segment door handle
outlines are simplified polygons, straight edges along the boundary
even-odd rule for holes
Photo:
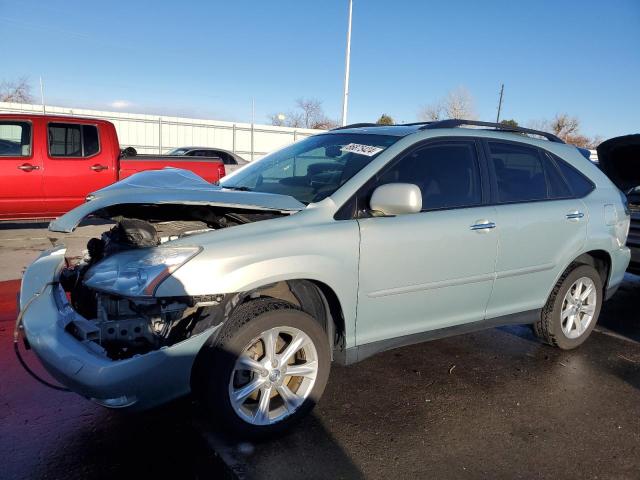
[[[480,232],[496,228],[496,224],[493,222],[486,220],[479,220],[474,224],[470,226],[470,230],[475,231],[480,231]]]
[[[39,170],[40,167],[36,165],[33,165],[28,163],[24,163],[24,164],[18,166],[17,168],[23,171],[28,172],[35,170]]]
[[[584,217],[584,213],[582,212],[577,211],[573,211],[566,214],[566,219],[573,221],[578,221]]]
[[[102,171],[108,169],[108,167],[103,165],[97,164],[95,164],[90,167],[91,169],[92,170],[97,172]]]

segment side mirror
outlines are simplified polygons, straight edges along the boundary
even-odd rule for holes
[[[422,196],[420,188],[416,185],[407,183],[389,183],[376,188],[373,193],[370,202],[370,206],[371,210],[380,212],[386,215],[398,215],[421,212],[422,206]]]

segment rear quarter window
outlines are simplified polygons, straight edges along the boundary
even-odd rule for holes
[[[555,155],[550,154],[570,188],[574,196],[580,198],[589,194],[596,187],[591,180],[590,180],[583,174],[563,160]]]

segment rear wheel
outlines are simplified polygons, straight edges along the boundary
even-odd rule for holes
[[[599,274],[595,268],[589,265],[576,265],[564,273],[551,294],[542,312],[541,317],[534,325],[535,334],[549,344],[564,349],[572,349],[582,344],[588,337],[595,326],[600,312],[603,298],[603,290],[602,281]]]
[[[215,419],[234,435],[244,438],[263,438],[281,432],[306,415],[315,405],[324,391],[330,368],[330,354],[326,333],[317,321],[288,302],[265,298],[251,301],[238,307],[213,343],[206,346],[200,357],[198,370],[204,396],[204,403]]]

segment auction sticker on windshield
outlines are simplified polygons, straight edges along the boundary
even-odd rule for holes
[[[367,156],[373,156],[385,149],[380,147],[351,143],[346,145],[341,148],[341,151],[354,153]]]

